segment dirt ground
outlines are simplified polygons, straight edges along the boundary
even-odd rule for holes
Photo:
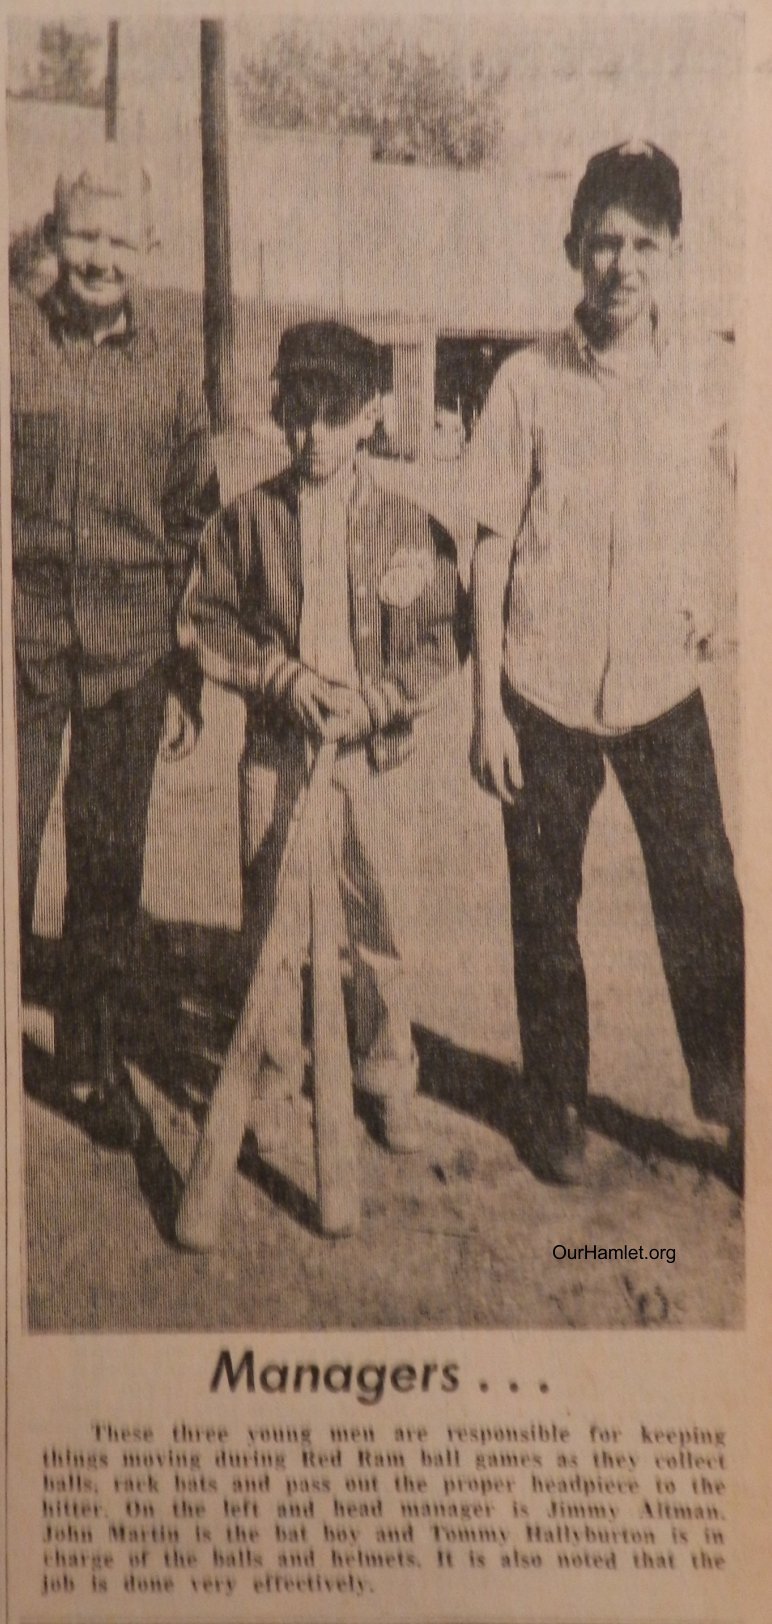
[[[100,1150],[88,1140],[56,1088],[50,1016],[39,1008],[24,1011],[29,1324],[35,1330],[241,1328],[737,1326],[743,1314],[743,1208],[721,1178],[720,1136],[695,1121],[664,983],[637,845],[620,795],[611,783],[596,810],[587,853],[582,929],[590,992],[592,1033],[590,1179],[582,1189],[562,1190],[540,1183],[516,1154],[522,1111],[504,857],[497,809],[471,785],[465,764],[468,697],[464,690],[434,725],[433,772],[420,810],[421,847],[417,888],[416,1038],[421,1064],[422,1152],[411,1157],[391,1157],[360,1121],[361,1226],[357,1236],[330,1242],[316,1231],[310,1125],[299,1109],[285,1152],[269,1167],[246,1145],[218,1253],[201,1259],[178,1251],[171,1239],[174,1194],[171,1168],[187,1170],[215,1073],[211,1021],[204,1041],[199,1008],[212,989],[206,977],[237,917],[236,774],[241,714],[211,691],[202,741],[186,763],[159,768],[150,823],[145,889],[147,911],[167,919],[153,934],[151,967],[171,963],[167,978],[148,968],[156,1006],[136,1019],[131,1064],[137,1090],[152,1112],[160,1145],[137,1159]],[[738,839],[735,782],[736,686],[731,663],[707,670],[705,684],[730,832]],[[39,928],[54,931],[61,908],[61,835],[53,812],[37,902]],[[677,1261],[555,1261],[551,1249],[584,1245],[675,1248]]]

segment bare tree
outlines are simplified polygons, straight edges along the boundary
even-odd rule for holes
[[[442,54],[399,36],[387,25],[361,29],[349,39],[343,33],[326,41],[300,24],[279,29],[243,66],[237,78],[242,114],[248,121],[264,127],[369,136],[375,159],[476,168],[496,155],[503,127],[501,100],[510,70],[494,66],[479,53],[466,60],[453,48]]]

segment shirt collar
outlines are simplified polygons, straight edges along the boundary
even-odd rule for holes
[[[366,457],[358,453],[351,468],[347,468],[322,485],[316,485],[297,477],[298,498],[301,503],[310,502],[324,506],[331,502],[337,502],[348,509],[359,506],[367,490],[370,478],[369,471],[366,466]]]
[[[115,348],[131,357],[142,355],[155,348],[155,337],[142,302],[126,297],[114,327],[99,340],[97,347]],[[40,307],[48,322],[51,338],[57,343],[91,338],[91,331],[68,298],[61,277],[39,300]]]
[[[572,336],[581,359],[598,373],[616,377],[624,377],[628,369],[625,361],[613,346],[605,350],[597,347],[593,344],[582,319],[583,307],[581,303],[576,309],[571,326]],[[656,361],[662,360],[670,343],[670,334],[659,310],[653,307],[651,314],[651,345],[648,355]]]

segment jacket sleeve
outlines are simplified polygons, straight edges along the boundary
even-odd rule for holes
[[[244,612],[248,569],[253,547],[253,519],[247,503],[239,503],[217,512],[205,525],[199,552],[183,599],[178,628],[180,646],[194,650],[204,674],[219,684],[273,701],[280,701],[301,665],[291,657],[278,631],[260,625],[259,616],[246,623]]]
[[[207,513],[212,510],[212,494],[216,487],[213,445],[208,413],[203,390],[188,383],[180,385],[177,395],[163,500],[163,511],[165,535],[174,561],[183,564],[190,561],[195,554]]]
[[[403,698],[407,715],[413,713],[424,704],[443,681],[454,674],[468,651],[468,598],[459,578],[453,541],[435,521],[429,521],[429,545],[436,560],[431,579],[413,603],[404,608],[389,607],[386,621],[385,680],[396,688]]]
[[[433,578],[412,606],[388,609],[386,619],[387,646],[384,673],[377,681],[364,684],[364,695],[373,717],[374,732],[368,743],[368,757],[378,772],[400,766],[414,750],[414,720],[438,698],[443,684],[458,670],[463,638],[462,625],[467,615],[466,596],[453,563],[447,558],[438,559]]]

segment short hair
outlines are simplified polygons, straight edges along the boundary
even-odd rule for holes
[[[62,170],[57,177],[54,190],[53,227],[59,229],[73,201],[104,198],[121,198],[144,248],[150,248],[157,240],[153,210],[152,181],[147,168],[120,148],[106,143],[103,150],[87,163]]]
[[[588,219],[615,202],[629,208],[632,213],[651,223],[665,226],[673,238],[679,234],[682,218],[682,199],[679,171],[674,161],[661,149],[650,142],[624,142],[591,157],[575,194],[566,246],[570,258],[576,259]]]

